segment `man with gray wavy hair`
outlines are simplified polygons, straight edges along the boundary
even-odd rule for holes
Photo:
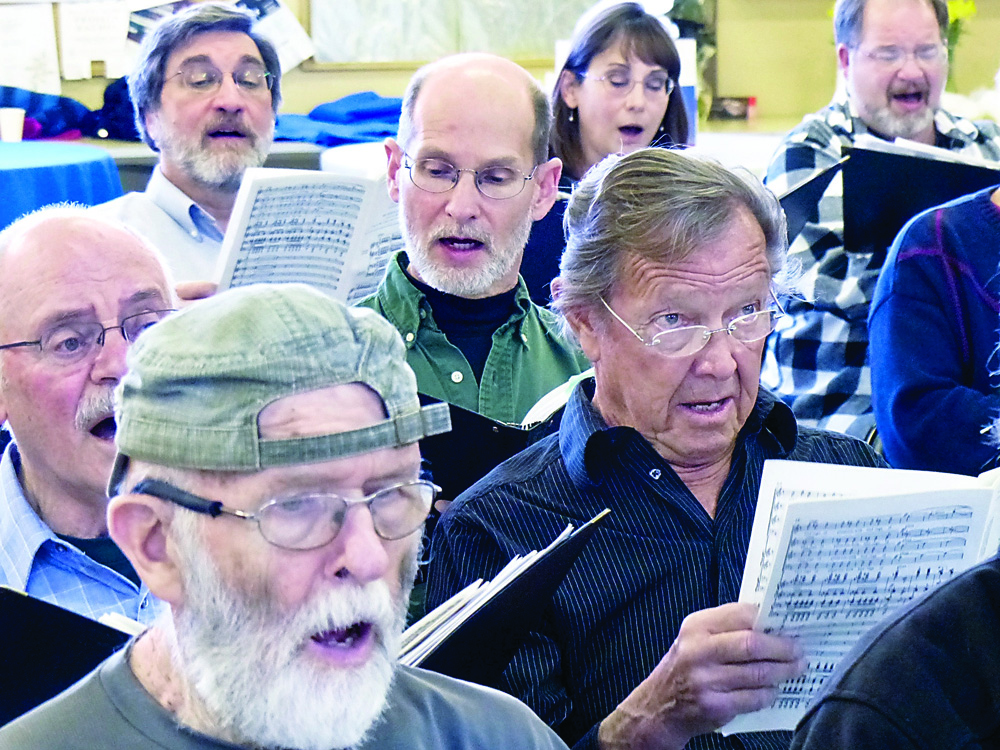
[[[152,620],[158,603],[107,534],[105,488],[114,458],[113,390],[125,371],[125,350],[142,332],[168,314],[175,304],[169,280],[158,255],[140,238],[120,224],[97,218],[84,207],[54,206],[24,217],[0,233],[0,420],[14,436],[0,463],[0,583],[92,618],[113,613],[144,621]]]
[[[578,185],[567,208],[568,243],[553,287],[554,304],[594,367],[594,375],[574,387],[557,432],[515,456],[459,497],[437,525],[431,546],[427,600],[433,607],[475,578],[489,578],[513,556],[543,545],[566,525],[611,509],[541,620],[506,670],[500,686],[521,698],[576,748],[787,748],[788,733],[762,732],[725,737],[714,731],[734,717],[769,705],[780,682],[796,677],[805,665],[794,641],[755,630],[755,607],[737,602],[765,459],[870,465],[882,464],[869,446],[845,436],[797,427],[789,408],[759,386],[761,352],[780,310],[786,229],[777,199],[755,178],[675,150],[649,148],[599,162]]]
[[[144,193],[132,192],[94,210],[115,217],[142,232],[162,251],[179,281],[212,279],[223,237],[245,169],[262,166],[271,147],[276,116],[280,101],[280,64],[274,46],[254,30],[254,17],[233,5],[199,2],[165,19],[144,37],[135,69],[127,78],[138,130],[144,140],[160,157]]]
[[[391,324],[369,310],[348,308],[305,285],[259,285],[230,290],[184,309],[144,335],[129,357],[129,369],[118,391],[119,426],[108,516],[110,531],[152,591],[169,604],[170,612],[72,689],[0,731],[0,750],[125,747],[131,750],[237,748],[268,750],[533,748],[558,750],[563,744],[537,717],[511,697],[396,662],[421,533],[437,488],[420,478],[419,439],[449,430],[449,411],[444,403],[421,407],[402,340]]]

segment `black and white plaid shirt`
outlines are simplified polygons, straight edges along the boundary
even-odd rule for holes
[[[875,422],[871,407],[871,379],[867,356],[868,341],[867,318],[875,284],[888,248],[875,252],[846,252],[843,240],[843,182],[838,173],[820,200],[815,214],[792,242],[788,256],[800,262],[803,273],[801,288],[806,300],[790,299],[774,334],[768,339],[760,381],[791,406],[799,422],[864,437]],[[842,159],[842,148],[868,129],[845,99],[836,97],[827,108],[809,115],[784,138],[768,167],[765,182],[778,196]],[[993,122],[974,122],[939,109],[935,115],[936,145],[962,154],[996,161],[1000,159],[1000,128]]]

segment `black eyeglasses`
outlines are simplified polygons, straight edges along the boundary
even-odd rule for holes
[[[436,158],[425,158],[413,160],[405,153],[403,167],[409,171],[411,182],[417,187],[430,193],[444,193],[457,186],[463,172],[469,172],[473,175],[475,184],[480,193],[489,198],[500,200],[510,199],[521,193],[527,181],[533,179],[534,167],[528,176],[516,168],[505,166],[491,166],[478,170],[466,168],[461,169],[442,159]]]
[[[122,318],[119,325],[106,327],[98,322],[77,321],[61,323],[43,333],[38,340],[23,341],[0,345],[0,350],[33,346],[37,346],[44,357],[60,364],[75,364],[95,356],[104,343],[108,331],[119,330],[127,343],[134,343],[144,331],[174,311],[172,308],[142,312]]]
[[[331,542],[340,531],[348,508],[354,505],[366,505],[371,514],[375,531],[384,540],[398,540],[410,535],[422,526],[440,489],[433,483],[421,480],[397,484],[360,498],[345,498],[336,494],[311,493],[270,500],[254,513],[226,507],[222,502],[207,499],[181,489],[165,481],[145,478],[137,484],[132,492],[153,496],[214,518],[223,514],[255,522],[265,540],[277,547],[294,550],[307,550],[319,548]]]

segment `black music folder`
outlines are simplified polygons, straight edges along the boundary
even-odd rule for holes
[[[527,426],[497,421],[449,403],[452,427],[449,432],[424,438],[420,442],[421,454],[434,482],[442,488],[441,498],[453,500],[498,465],[544,437],[556,431],[562,414],[561,409],[544,421]],[[434,403],[438,400],[421,394],[421,404]]]
[[[0,636],[5,652],[0,664],[0,725],[5,724],[71,686],[126,643],[131,636],[126,633],[71,611],[30,596],[6,586],[0,586]]]
[[[850,155],[843,167],[844,215],[844,247],[850,252],[885,252],[907,221],[922,211],[988,187],[1000,184],[1000,162],[994,166],[935,158],[929,154],[893,150],[893,144],[881,144],[878,150],[858,147],[844,150]]]
[[[406,663],[486,686],[498,687],[501,675],[529,632],[537,628],[549,603],[599,524],[611,512],[606,509],[586,523],[564,535],[543,551],[532,562],[512,575],[477,607],[456,613],[448,619],[436,623],[435,627],[448,626],[451,618],[457,624],[433,650],[417,659],[401,659]],[[450,599],[423,619],[429,621],[448,606]],[[498,582],[504,578],[505,568],[493,581]],[[418,621],[410,629],[418,629],[423,621]]]
[[[819,171],[778,197],[780,204],[786,215],[787,234],[789,245],[798,236],[807,222],[818,222],[818,204],[822,196],[846,160],[846,158],[825,169]]]

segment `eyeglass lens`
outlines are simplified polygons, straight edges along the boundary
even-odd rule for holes
[[[261,508],[256,517],[264,538],[277,546],[292,549],[311,549],[325,545],[334,539],[342,526],[349,506],[357,504],[366,504],[371,513],[375,530],[380,537],[387,540],[401,539],[416,531],[424,522],[430,510],[435,494],[434,484],[420,481],[390,487],[358,500],[348,500],[337,495],[313,494],[272,501]]]
[[[226,75],[218,68],[210,63],[202,62],[192,62],[187,64],[176,74],[187,88],[197,91],[208,92],[217,90],[221,85]],[[251,63],[242,66],[231,72],[232,79],[240,89],[250,93],[258,93],[271,89],[271,81],[268,72],[262,65]]]
[[[519,194],[531,176],[526,176],[518,170],[511,167],[501,166],[486,167],[480,170],[460,169],[446,161],[434,158],[416,159],[407,166],[411,180],[415,186],[428,192],[437,193],[447,192],[456,186],[463,172],[472,172],[478,190],[485,196],[501,200],[511,198]]]
[[[173,310],[157,310],[139,313],[123,318],[119,325],[105,327],[100,323],[83,321],[64,324],[43,333],[38,343],[42,352],[61,361],[71,362],[83,360],[104,344],[108,331],[119,330],[127,343],[134,343],[144,331],[167,316]]]

